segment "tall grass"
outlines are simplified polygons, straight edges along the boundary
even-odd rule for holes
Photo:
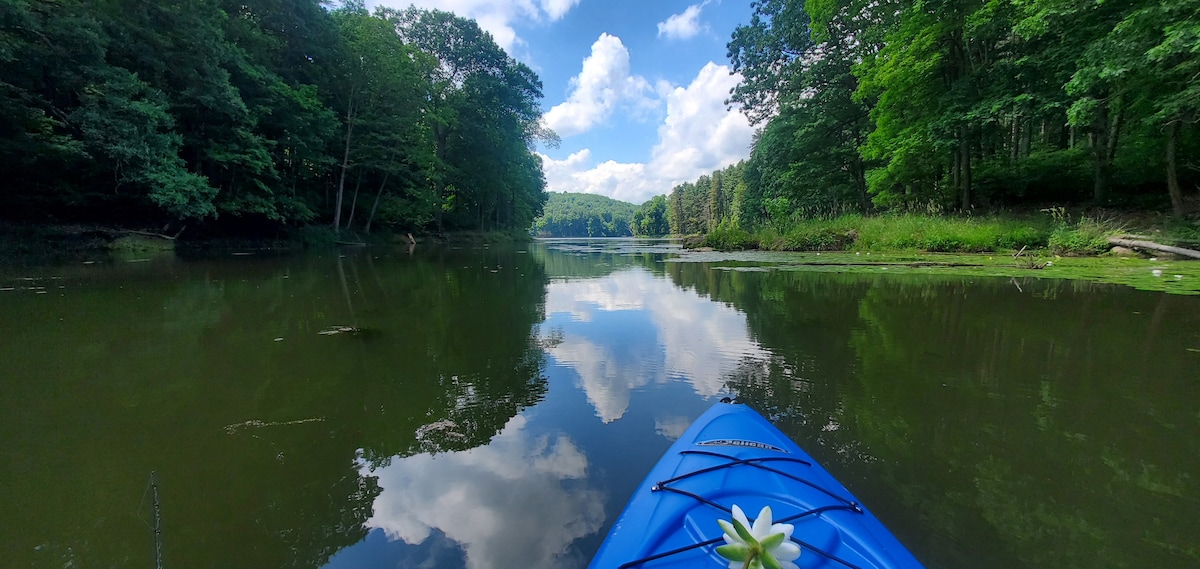
[[[747,248],[794,251],[850,251],[917,250],[936,252],[988,252],[1026,248],[1046,247],[1054,226],[1049,219],[996,217],[976,218],[961,218],[907,214],[895,214],[871,217],[845,215],[833,218],[803,220],[781,231],[776,228],[762,228],[752,234],[736,234],[731,229],[705,241],[705,245],[718,249]],[[731,243],[736,243],[737,247],[726,247]]]
[[[914,249],[935,252],[955,252],[976,253],[1045,246],[1051,230],[1047,222],[1034,219],[996,217],[978,218],[932,217],[917,215],[888,215],[861,219],[860,237],[853,248],[861,250],[881,250]]]
[[[1107,241],[1108,237],[1126,232],[1125,227],[1115,221],[1081,216],[1077,222],[1072,223],[1068,217],[1062,216],[1057,216],[1060,220],[1048,239],[1048,248],[1054,253],[1060,255],[1093,255],[1102,253],[1108,250],[1110,246]]]

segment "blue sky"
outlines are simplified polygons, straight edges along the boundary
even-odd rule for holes
[[[549,190],[596,193],[635,203],[669,192],[673,186],[747,158],[754,130],[737,110],[727,111],[724,101],[738,77],[731,75],[725,47],[735,26],[748,22],[751,9],[745,0],[379,0],[372,3],[401,7],[411,4],[450,11],[478,21],[509,54],[531,66],[543,80],[545,121],[563,138],[559,149],[541,148]]]

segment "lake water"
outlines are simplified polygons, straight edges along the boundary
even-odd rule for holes
[[[691,421],[721,396],[734,396],[760,410],[843,481],[930,568],[1200,567],[1200,299],[1076,281],[955,277],[941,274],[875,275],[754,269],[742,263],[677,262],[673,244],[623,241],[553,241],[477,248],[362,249],[294,256],[239,255],[205,259],[112,260],[2,269],[0,281],[0,548],[4,567],[326,568],[401,567],[496,569],[584,567],[642,476]]]

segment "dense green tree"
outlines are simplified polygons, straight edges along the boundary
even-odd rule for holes
[[[960,1],[758,0],[749,23],[736,28],[729,43],[730,62],[743,79],[729,96],[755,124],[763,123],[744,177],[744,190],[734,194],[738,224],[749,226],[766,221],[765,200],[777,206],[785,198],[796,216],[829,215],[852,206],[867,214],[876,208],[956,208],[1056,200],[1119,203],[1166,186],[1176,214],[1185,210],[1182,187],[1197,175],[1182,165],[1196,150],[1197,57],[1195,0],[1150,0],[1132,3],[1082,3],[1071,0],[1036,0],[1022,3]]]
[[[740,203],[736,198],[737,190],[743,183],[745,163],[741,162],[699,177],[695,182],[686,182],[675,187],[669,195],[663,198],[662,206],[671,235],[686,235],[706,233],[723,224],[732,224],[739,215],[735,205]],[[654,201],[646,203],[642,208],[648,208]]]
[[[356,178],[345,225],[353,224],[362,183],[365,179],[378,187],[367,225],[373,221],[374,213],[390,179],[398,180],[412,177],[408,171],[422,162],[419,157],[424,146],[421,109],[428,92],[422,78],[433,65],[430,57],[404,44],[388,21],[369,15],[361,4],[347,4],[333,14],[344,41],[344,60],[338,65],[341,88],[336,96],[343,117],[341,161],[333,217],[333,228],[338,231],[342,226],[342,216],[346,208],[346,181],[352,173]]]
[[[545,201],[541,163],[531,151],[534,142],[555,139],[541,124],[541,83],[533,71],[507,56],[475,23],[444,12],[419,10],[368,12],[363,1],[343,2],[333,10],[321,0],[169,0],[161,2],[0,0],[0,172],[11,184],[0,196],[5,219],[81,221],[153,226],[188,221],[266,233],[293,224],[326,222],[338,230],[383,224],[406,229],[441,229],[444,212],[455,229],[527,228]]]
[[[401,11],[381,11],[404,40],[436,58],[436,65],[430,75],[432,86],[427,114],[434,143],[434,166],[429,178],[437,200],[436,222],[439,229],[448,222],[458,227],[491,225],[498,228],[528,227],[545,203],[545,183],[531,145],[548,135],[540,124],[541,82],[532,70],[507,55],[474,21],[463,19],[448,12],[411,8]]]
[[[747,78],[731,92],[731,100],[740,103],[753,121],[785,122],[767,138],[768,145],[777,142],[782,134],[788,151],[759,153],[757,159],[772,162],[765,169],[775,171],[768,178],[773,188],[755,188],[755,194],[790,198],[816,212],[836,211],[853,202],[863,214],[872,212],[872,205],[867,192],[866,163],[859,151],[871,129],[866,106],[854,97],[859,85],[851,67],[878,49],[872,37],[887,19],[879,15],[888,11],[890,3],[871,3],[831,0],[802,3],[771,0],[756,3],[751,23],[735,30],[728,50],[735,69]]]
[[[212,201],[215,191],[202,179],[188,172],[179,157],[182,140],[165,94],[128,70],[109,66],[106,61],[112,40],[102,21],[81,2],[42,3],[23,0],[3,0],[0,9],[0,164],[10,188],[1,198],[11,216],[21,218],[42,218],[82,211],[89,207],[157,209],[177,218],[203,217],[215,213]]]
[[[1141,3],[1105,10],[1066,10],[1063,16],[1086,17],[1103,22],[1099,29],[1109,31],[1094,38],[1088,45],[1067,87],[1068,92],[1076,97],[1069,111],[1071,123],[1088,129],[1093,141],[1094,198],[1103,199],[1111,178],[1119,139],[1124,131],[1150,125],[1152,131],[1136,134],[1163,141],[1168,192],[1174,212],[1182,215],[1184,206],[1178,175],[1178,146],[1185,127],[1195,123],[1200,109],[1200,65],[1196,60],[1200,50],[1200,24],[1195,20],[1200,11],[1200,1],[1179,0]],[[1119,15],[1120,19],[1114,26],[1109,23]]]
[[[633,215],[631,228],[636,236],[647,237],[657,237],[669,235],[671,230],[668,218],[667,200],[665,196],[659,195],[640,205]]]
[[[551,192],[544,208],[544,212],[534,221],[532,230],[535,235],[546,237],[625,237],[642,234],[634,227],[637,213],[633,204],[612,199],[602,195],[578,193],[559,193]]]

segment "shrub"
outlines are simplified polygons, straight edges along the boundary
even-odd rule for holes
[[[1102,253],[1109,248],[1107,237],[1111,235],[1124,232],[1122,228],[1101,221],[1082,216],[1076,224],[1072,224],[1065,220],[1058,225],[1051,234],[1048,241],[1048,245],[1052,252],[1059,255],[1090,255]]]
[[[759,247],[759,242],[747,232],[734,226],[730,223],[723,223],[705,236],[702,245],[718,250],[727,251],[750,249]]]

